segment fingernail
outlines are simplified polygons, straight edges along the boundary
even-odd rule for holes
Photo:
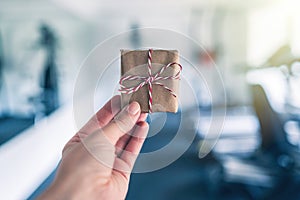
[[[133,102],[128,106],[127,110],[129,114],[134,115],[135,115],[140,111],[140,107],[138,103],[137,102]]]

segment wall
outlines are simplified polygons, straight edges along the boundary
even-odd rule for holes
[[[6,60],[5,71],[6,88],[0,96],[1,105],[0,113],[7,112],[29,114],[34,113],[36,108],[27,102],[28,97],[36,95],[40,92],[39,79],[44,60],[45,53],[34,46],[38,38],[38,26],[41,21],[46,22],[54,28],[60,41],[57,63],[59,67],[60,90],[61,102],[66,102],[72,99],[74,84],[82,62],[93,47],[112,36],[128,30],[136,23],[140,27],[153,27],[167,29],[184,34],[199,43],[214,56],[214,60],[222,74],[226,90],[228,105],[244,105],[250,103],[250,99],[245,81],[245,71],[249,63],[249,56],[253,58],[253,40],[253,30],[257,27],[250,25],[257,22],[249,20],[253,10],[263,9],[274,1],[259,1],[243,2],[234,0],[225,2],[221,0],[211,2],[194,0],[184,1],[161,1],[155,0],[150,2],[132,1],[113,1],[103,0],[98,2],[75,0],[77,1],[63,0],[42,1],[32,0],[24,2],[4,0],[0,4],[0,29],[4,42],[4,51]],[[197,65],[218,97],[212,103],[205,93],[199,100],[204,104],[222,104],[225,94],[220,85],[213,85],[217,76],[207,65],[212,65],[202,62],[203,52],[199,49],[195,49],[192,44],[182,44],[189,52],[188,58]],[[82,85],[82,92],[89,87],[89,78],[94,75],[94,70],[86,74],[86,85]],[[204,90],[200,83],[194,82],[193,84],[200,92]],[[100,63],[99,68],[104,67]],[[263,27],[258,27],[262,31]]]

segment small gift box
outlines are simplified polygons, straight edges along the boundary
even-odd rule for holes
[[[172,112],[176,113],[178,109],[178,96],[180,75],[182,68],[179,61],[178,51],[174,50],[121,50],[121,68],[120,91],[122,94],[122,107],[136,100],[140,104],[142,112]]]

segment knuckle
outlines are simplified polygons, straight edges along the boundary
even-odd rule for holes
[[[129,131],[133,127],[134,123],[132,119],[130,118],[132,117],[126,116],[117,116],[113,121],[120,130],[121,131],[125,133]]]

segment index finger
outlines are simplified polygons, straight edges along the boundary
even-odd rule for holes
[[[120,110],[121,108],[121,102],[120,95],[116,95],[109,100],[93,117],[81,128],[79,132],[84,134],[88,135],[103,127],[107,125]]]

